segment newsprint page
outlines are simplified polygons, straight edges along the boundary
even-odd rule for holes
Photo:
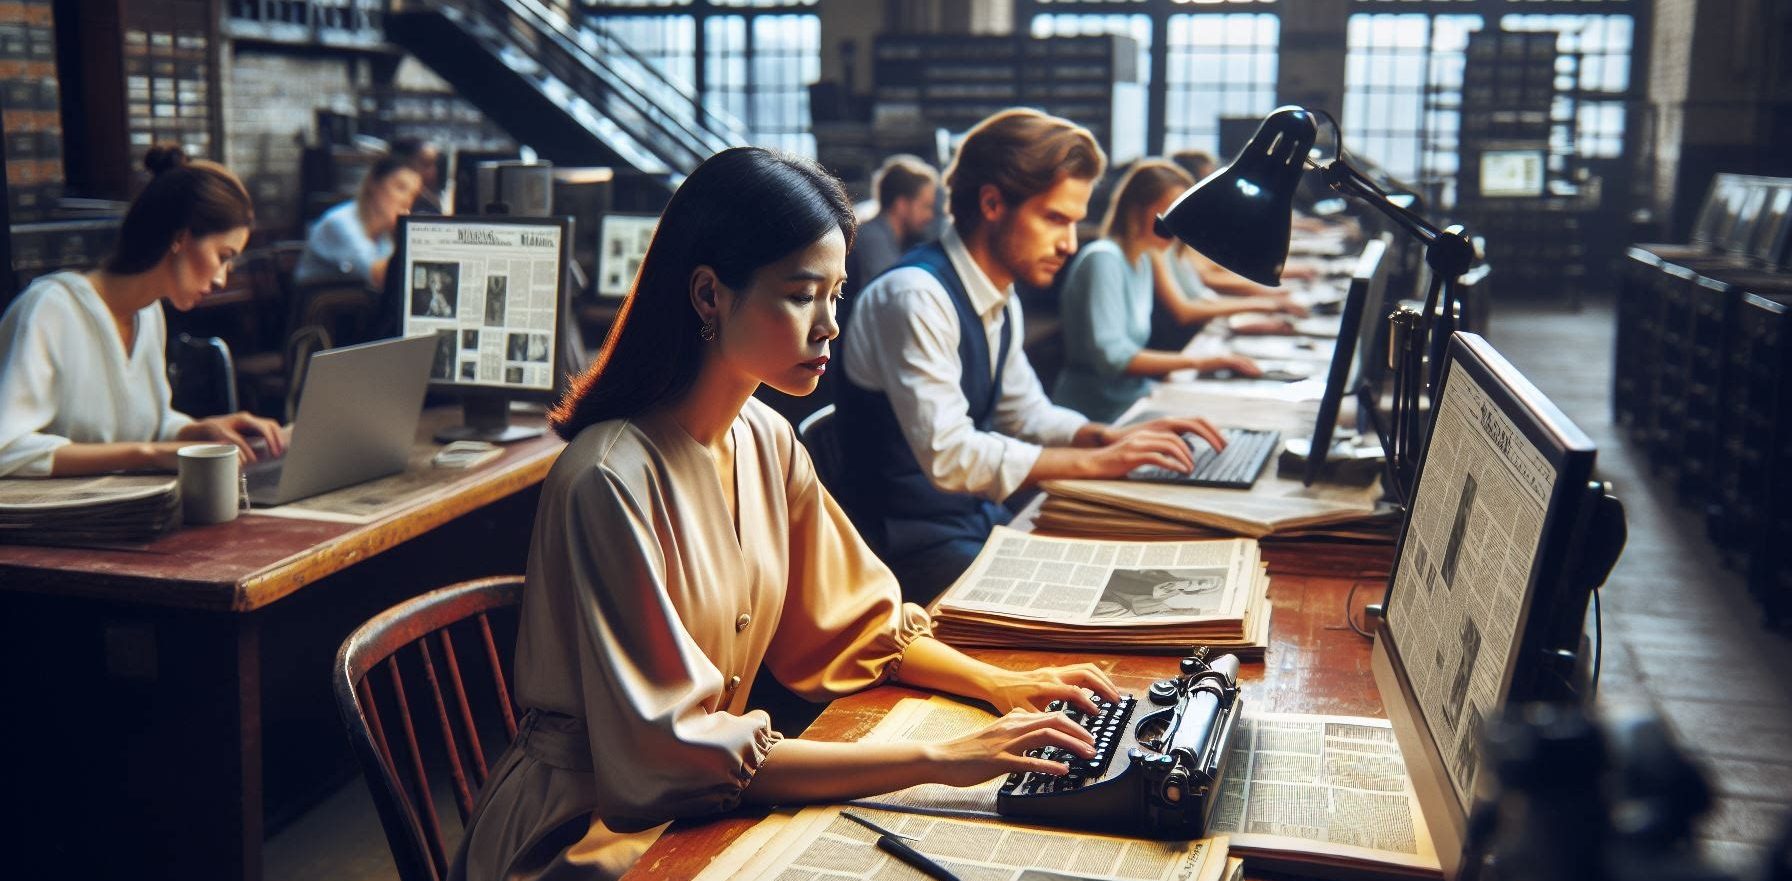
[[[1006,527],[997,527],[984,551],[941,600],[941,607],[1047,621],[1124,625],[1239,618],[1247,610],[1259,560],[1254,542],[1245,539],[1177,542],[1119,542],[1034,536]]]
[[[435,223],[416,219],[410,223],[407,241],[407,307],[405,331],[408,335],[435,334],[438,348],[431,369],[431,380],[471,384],[548,390],[554,387],[553,343],[558,306],[562,231],[558,225]]]
[[[981,821],[895,813],[860,807],[827,806],[771,815],[742,836],[697,876],[697,881],[859,881],[924,877],[919,870],[904,864],[876,846],[878,834],[840,815],[847,810],[909,839],[906,843],[961,879],[995,881],[1220,881],[1227,868],[1224,839],[1164,842],[1025,827]]]
[[[1391,592],[1388,625],[1428,727],[1434,736],[1464,811],[1470,807],[1483,724],[1505,694],[1511,657],[1555,471],[1475,382],[1458,377],[1447,383],[1430,438],[1424,474]]]

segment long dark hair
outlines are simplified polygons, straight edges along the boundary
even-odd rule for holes
[[[134,275],[153,269],[167,255],[180,233],[187,232],[195,239],[252,225],[254,219],[250,195],[240,180],[224,166],[208,161],[189,161],[179,147],[159,146],[149,149],[143,164],[155,177],[131,204],[122,222],[114,251],[105,264],[106,271],[120,275]]]
[[[734,290],[745,289],[755,271],[816,242],[836,227],[844,234],[849,252],[856,234],[856,220],[840,182],[811,161],[746,146],[723,151],[707,159],[682,183],[666,206],[631,289],[597,359],[572,385],[549,419],[556,431],[569,441],[587,426],[611,419],[631,417],[683,395],[693,385],[702,361],[699,318],[688,297],[692,275],[698,266],[711,266],[721,283]]]

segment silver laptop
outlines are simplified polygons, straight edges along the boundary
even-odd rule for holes
[[[414,441],[436,345],[433,334],[379,341],[318,352],[311,357],[288,448],[281,458],[255,462],[246,468],[251,502],[264,506],[278,505],[404,470]]]

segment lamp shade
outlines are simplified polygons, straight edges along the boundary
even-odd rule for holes
[[[1314,115],[1297,106],[1283,106],[1268,115],[1248,144],[1229,165],[1185,192],[1156,223],[1159,233],[1175,236],[1221,266],[1264,285],[1278,285],[1288,252],[1293,198],[1307,157],[1318,135]]]

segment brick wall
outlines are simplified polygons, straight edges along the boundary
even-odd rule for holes
[[[239,48],[229,53],[223,90],[226,161],[244,180],[255,197],[258,225],[280,237],[299,237],[300,197],[299,175],[303,145],[315,139],[315,110],[322,109],[355,115],[358,95],[370,86],[365,64],[340,57],[307,55]]]

